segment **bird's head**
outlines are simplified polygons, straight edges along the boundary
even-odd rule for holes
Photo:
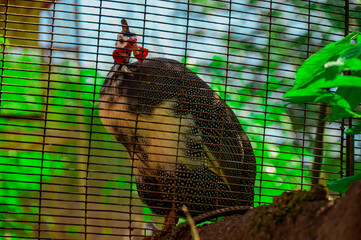
[[[123,18],[121,21],[122,26],[122,30],[123,31],[118,34],[117,39],[115,46],[116,48],[113,52],[113,57],[114,61],[120,64],[121,63],[128,63],[130,58],[131,53],[133,52],[133,55],[140,61],[144,60],[148,54],[148,49],[146,48],[141,47],[137,45],[137,38],[136,34],[130,32],[129,27],[126,20]]]

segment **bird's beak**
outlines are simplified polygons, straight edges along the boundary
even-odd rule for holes
[[[116,48],[113,52],[113,58],[115,62],[119,63],[119,64],[124,62],[125,60],[129,61],[129,58],[131,53],[134,49],[134,48],[138,49],[136,46],[137,38],[135,37],[130,37],[128,38],[122,40],[124,41],[117,41]]]
[[[128,40],[129,43],[136,43],[137,41],[137,37],[130,37]]]

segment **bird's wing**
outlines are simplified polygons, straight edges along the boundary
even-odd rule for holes
[[[255,160],[252,148],[247,137],[233,112],[217,94],[201,79],[194,73],[177,61],[160,58],[147,59],[142,64],[138,63],[131,64],[135,66],[141,66],[141,77],[143,82],[148,84],[142,84],[140,92],[142,96],[139,100],[140,106],[149,106],[152,99],[152,106],[161,104],[164,100],[177,98],[177,102],[173,110],[175,117],[192,119],[193,123],[188,132],[182,133],[187,137],[186,150],[189,158],[182,158],[196,165],[200,164],[200,158],[208,159],[205,165],[221,178],[222,181],[229,184],[239,184],[239,178],[245,177],[250,179],[254,174]],[[159,98],[159,103],[155,101]],[[146,111],[141,108],[142,112]]]

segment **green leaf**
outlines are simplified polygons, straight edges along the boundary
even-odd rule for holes
[[[341,96],[349,102],[352,111],[353,110],[361,103],[361,88],[359,87],[339,87],[335,93]]]
[[[358,31],[357,31],[350,34],[346,37],[336,42],[327,45],[320,51],[313,55],[308,59],[302,65],[299,69],[296,74],[296,78],[294,86],[295,88],[299,88],[304,86],[308,84],[313,81],[316,76],[324,69],[324,65],[328,62],[333,58],[338,56],[342,52],[346,53],[346,50],[355,46],[349,42],[360,34]],[[357,55],[358,49],[359,48],[355,48],[357,49],[347,53],[347,56]]]
[[[295,85],[296,88],[299,88],[308,84],[312,81],[317,74],[318,73],[323,70],[325,64],[331,59],[336,56],[339,52],[348,48],[353,45],[347,43],[345,44],[337,45],[333,47],[326,48],[326,47],[322,50],[318,52],[305,61],[305,62],[299,69],[296,74]]]
[[[357,35],[357,41],[356,39],[357,44],[361,44],[361,35],[359,35],[361,34]]]
[[[338,44],[348,43],[352,40],[358,37],[359,35],[360,37],[360,32],[358,31],[353,31],[355,32],[351,33],[347,36],[341,40],[336,42]]]
[[[5,43],[6,45],[10,44],[10,43],[7,38],[3,38],[5,37],[1,34],[0,35],[0,42],[2,46],[1,47],[2,50],[2,47]]]
[[[333,65],[326,67],[325,67],[324,71],[318,76],[314,79],[316,80],[324,78],[327,80],[332,80],[338,75],[342,72],[342,67],[343,69],[344,62],[341,62],[337,61],[336,64],[341,64],[339,65]],[[328,63],[330,63],[329,61]],[[326,64],[324,65],[326,66]]]
[[[327,187],[331,190],[336,192],[343,193],[347,192],[351,183],[357,181],[361,180],[361,174],[358,174],[353,176],[347,177],[345,177],[336,181],[332,182],[327,184]]]
[[[328,48],[338,45],[348,43],[350,43],[352,39],[358,38],[359,35],[360,37],[360,32],[358,31],[353,31],[355,32],[351,33],[347,36],[340,40],[329,44],[324,47],[324,48]]]
[[[345,109],[345,111],[350,111],[350,105],[347,100],[346,100],[341,96],[337,94],[329,93],[331,92],[326,92],[319,97],[315,99],[315,102],[325,103],[330,105],[339,107],[343,109]]]
[[[359,124],[355,126],[350,129],[347,129],[345,132],[346,134],[351,135],[357,134],[361,133],[361,124]]]
[[[361,77],[345,75],[341,75],[343,76],[338,76],[333,80],[320,79],[313,83],[309,85],[307,89],[319,89],[324,88],[343,87],[361,87]]]
[[[346,60],[343,65],[343,69],[346,70],[356,71],[361,70],[361,60],[356,58],[352,58],[347,60]]]
[[[336,92],[336,94],[340,95],[342,97],[349,103],[351,111],[352,110],[353,110],[358,106],[361,101],[361,88],[349,87],[339,87]],[[333,106],[335,107],[332,107],[332,113],[330,117],[329,118],[331,122],[335,121],[344,117],[352,116],[352,114],[345,109],[345,108],[337,106]]]
[[[361,54],[361,44],[359,44],[355,46],[350,48],[341,55],[341,58],[347,59],[356,58],[360,56]]]
[[[288,101],[294,103],[300,103],[313,102],[316,98],[321,96],[323,94],[327,93],[327,91],[318,89],[301,88],[303,89],[292,89],[285,93],[284,95],[285,101]]]

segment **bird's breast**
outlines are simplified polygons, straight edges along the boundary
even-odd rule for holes
[[[136,113],[129,111],[127,98],[118,96],[108,96],[114,98],[107,102],[106,98],[101,99],[100,108],[100,115],[103,123],[111,134],[127,148],[137,172],[141,174],[163,170],[167,171],[175,174],[176,163],[186,163],[190,161],[185,154],[187,136],[191,127],[195,125],[191,116],[176,116],[174,112],[177,99],[165,100],[156,107],[152,106],[154,110],[149,114]],[[139,147],[133,147],[138,145]]]

